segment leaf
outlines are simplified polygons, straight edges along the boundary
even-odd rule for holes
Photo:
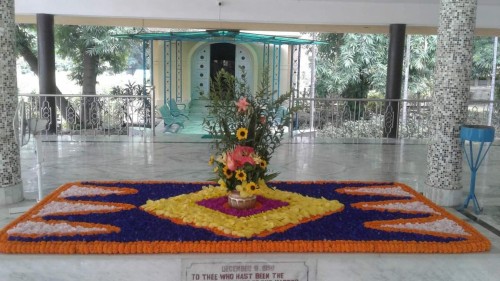
[[[279,175],[279,172],[274,172],[276,173],[273,173],[266,175],[263,177],[264,181],[268,182],[269,181],[275,178]]]

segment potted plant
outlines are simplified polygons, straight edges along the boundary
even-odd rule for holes
[[[270,89],[268,76],[264,75],[256,94],[251,94],[244,75],[241,81],[222,69],[212,81],[210,95],[211,105],[208,116],[203,123],[205,130],[213,137],[215,154],[211,156],[209,164],[213,166],[213,170],[216,175],[215,181],[222,187],[228,190],[228,202],[231,207],[243,209],[252,208],[256,201],[256,194],[270,191],[266,183],[278,175],[278,173],[270,171],[269,166],[272,155],[283,139],[284,133],[284,127],[289,121],[289,114],[283,115],[284,104],[291,94],[285,94],[274,98]]]

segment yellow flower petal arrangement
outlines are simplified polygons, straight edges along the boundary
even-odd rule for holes
[[[199,201],[226,196],[227,190],[223,185],[215,186],[206,186],[201,191],[158,200],[149,200],[140,208],[159,217],[168,219],[178,224],[183,224],[207,229],[217,234],[229,237],[242,238],[264,237],[276,232],[282,232],[301,223],[315,220],[333,213],[343,211],[344,205],[336,200],[329,200],[322,198],[314,198],[287,191],[272,190],[262,183],[256,194],[264,194],[267,199],[277,200],[288,203],[289,205],[248,216],[238,217],[198,205]],[[258,184],[248,182],[246,186]]]

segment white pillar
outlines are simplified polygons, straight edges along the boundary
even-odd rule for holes
[[[467,119],[467,104],[470,94],[470,81],[472,65],[472,53],[477,4],[477,0],[441,0],[436,56],[435,81],[431,120],[431,136],[427,155],[428,171],[424,194],[437,204],[444,206],[456,206],[460,204],[463,198],[463,192],[461,183],[462,175],[462,152],[460,147],[459,136],[460,127]]]
[[[15,141],[15,134],[13,126],[13,120],[17,104],[16,56],[15,53],[15,33],[14,10],[14,0],[2,0],[0,3],[0,54],[2,55],[0,61],[0,109],[0,143],[0,205],[11,204],[23,200],[19,147]]]

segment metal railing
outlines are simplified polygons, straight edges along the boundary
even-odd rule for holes
[[[398,124],[397,138],[406,139],[419,139],[428,138],[430,133],[430,121],[432,106],[432,100],[414,100],[364,99],[325,98],[296,98],[293,103],[300,109],[291,117],[295,134],[314,132],[318,136],[334,138],[385,138],[394,126],[397,111]],[[500,102],[493,102],[486,100],[473,100],[469,102],[467,124],[475,124],[490,125],[500,130]]]
[[[292,115],[293,134],[312,132],[319,136],[334,138],[385,138],[392,129],[396,115],[396,106],[398,109],[398,123],[397,138],[406,139],[417,139],[428,138],[430,133],[430,119],[433,101],[429,100],[348,99],[340,98],[296,98],[293,104],[300,109]],[[150,119],[154,103],[149,95],[144,96],[128,95],[54,95],[20,94],[19,99],[25,101],[26,119],[44,119],[48,120],[47,130],[42,131],[42,134],[76,136],[154,136],[155,120]],[[500,102],[491,102],[487,100],[474,100],[469,102],[467,124],[474,124],[491,125],[500,131]]]
[[[59,95],[19,94],[19,99],[25,101],[25,109],[26,119],[43,119],[48,120],[47,128],[40,133],[54,135],[85,136],[124,136],[143,135],[147,132],[154,133],[154,122],[151,118],[151,110],[154,106],[149,95],[143,96],[121,95]]]

